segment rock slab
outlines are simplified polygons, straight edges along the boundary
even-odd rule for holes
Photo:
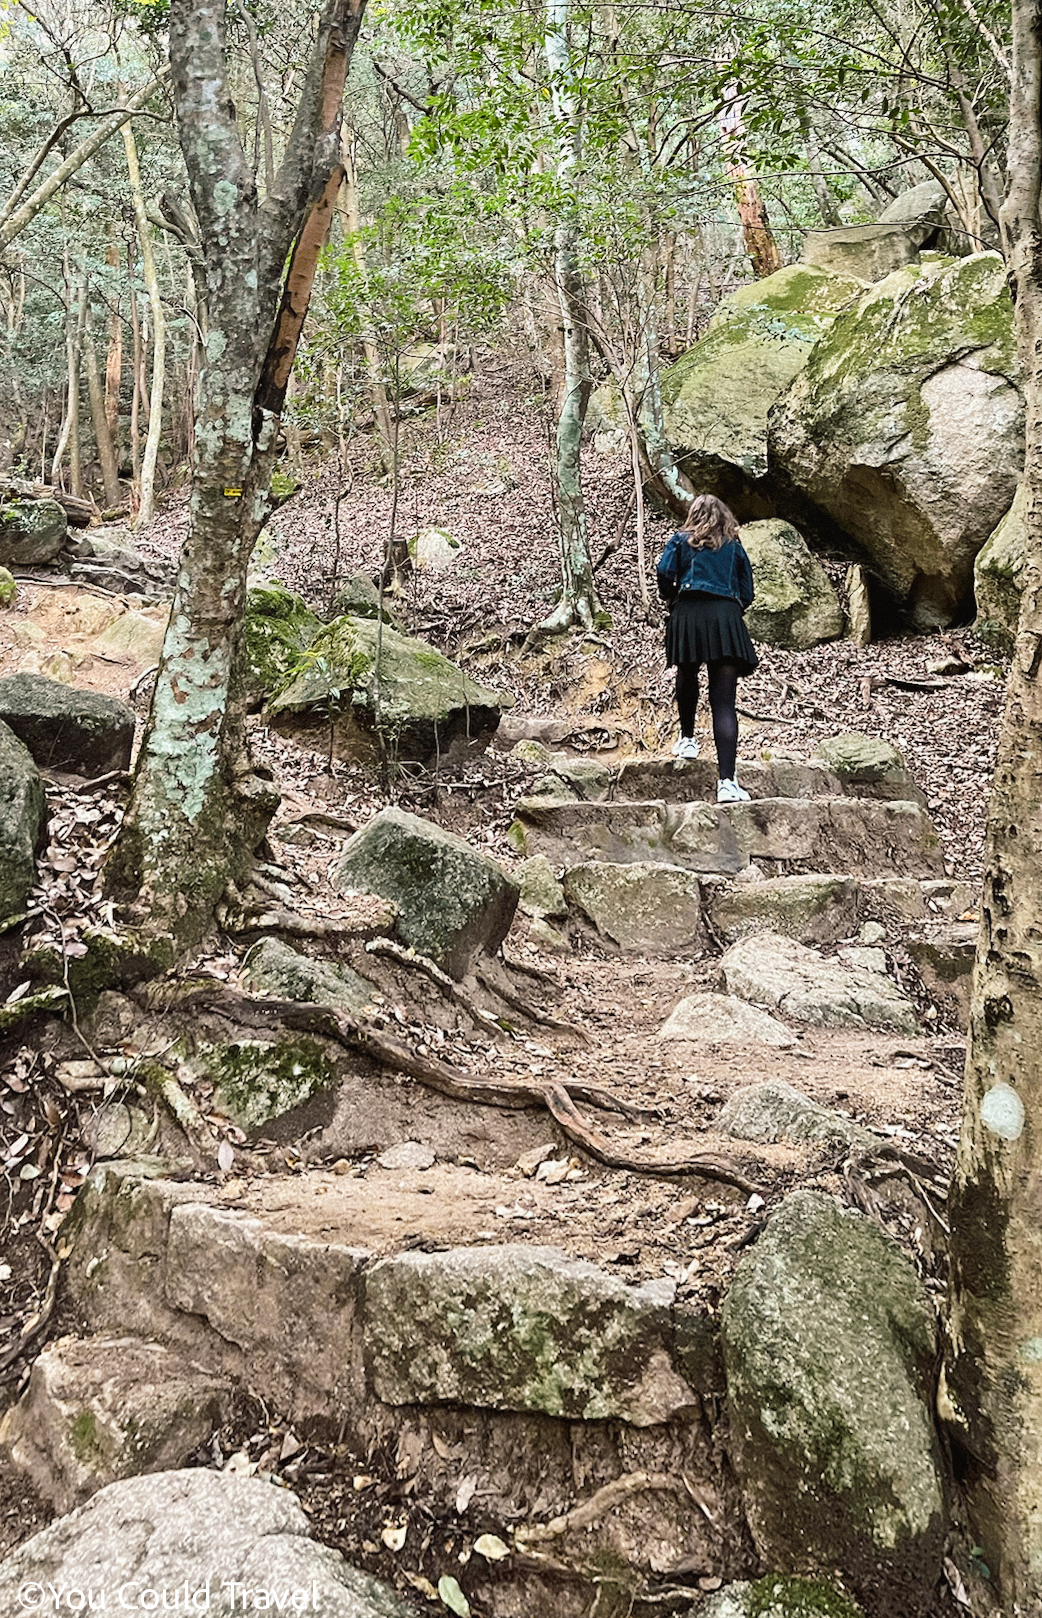
[[[415,1618],[388,1587],[350,1567],[338,1553],[311,1540],[307,1520],[295,1494],[258,1479],[192,1468],[112,1483],[85,1504],[24,1543],[0,1564],[0,1610],[11,1615],[27,1610],[20,1591],[55,1588],[100,1592],[103,1598],[67,1610],[111,1610],[123,1603],[134,1610],[172,1610],[205,1611],[212,1618],[232,1618],[246,1610],[260,1610],[255,1593],[263,1591],[267,1611],[317,1611],[325,1618]]]
[[[91,691],[73,688],[38,674],[20,673],[0,679],[0,719],[19,737],[40,767],[92,776],[129,768],[135,730],[135,714],[124,701]]]
[[[35,854],[43,837],[46,821],[46,804],[43,786],[35,763],[29,751],[7,726],[0,721],[0,925],[22,911],[36,877]]]
[[[783,1049],[795,1043],[794,1037],[778,1019],[736,997],[709,993],[700,993],[683,998],[674,1008],[660,1032],[659,1038],[663,1040],[683,1040],[705,1045],[724,1044],[759,1044]]]
[[[515,914],[520,891],[518,883],[489,858],[456,835],[414,815],[392,808],[381,812],[346,843],[333,879],[338,890],[374,893],[395,903],[398,914],[397,928],[405,943],[427,955],[457,979],[464,977],[480,951],[495,952],[506,935]]]
[[[193,1450],[208,1441],[230,1412],[232,1386],[165,1347],[138,1339],[97,1336],[84,1339],[68,1337],[49,1344],[34,1362],[27,1390],[0,1422],[0,1442],[16,1466],[27,1473],[39,1493],[61,1512],[69,1511],[106,1485],[121,1478],[169,1470],[184,1464]]]
[[[845,617],[832,583],[796,528],[780,519],[765,519],[743,525],[740,537],[753,565],[756,597],[745,618],[753,640],[789,650],[803,650],[842,636]]]
[[[588,1262],[571,1260],[554,1248],[491,1246],[437,1254],[405,1253],[376,1264],[365,1277],[367,1359],[376,1396],[393,1405],[448,1402],[591,1421],[617,1417],[641,1428],[692,1413],[713,1361],[707,1321],[692,1315],[687,1327],[673,1321],[673,1283],[656,1281],[629,1288]]]
[[[593,924],[599,934],[624,949],[652,953],[670,953],[699,945],[704,939],[701,890],[698,877],[689,870],[664,864],[596,862],[567,869],[564,879],[564,894]]]
[[[929,1405],[936,1328],[929,1299],[900,1249],[861,1215],[840,1209],[821,1193],[800,1191],[785,1200],[753,1251],[740,1264],[722,1309],[722,1327],[734,1450],[754,1538],[767,1564],[795,1573],[838,1565],[856,1574],[859,1561],[878,1570],[881,1556],[896,1580],[931,1586],[939,1566],[944,1518],[942,1471]]]
[[[755,1004],[779,1010],[794,1020],[819,1026],[889,1029],[910,1034],[917,1030],[914,1004],[887,978],[876,972],[834,961],[795,941],[769,932],[745,937],[728,949],[720,962],[728,990]]]

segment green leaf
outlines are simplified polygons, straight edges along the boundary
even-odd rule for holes
[[[445,1574],[438,1581],[438,1595],[446,1607],[460,1618],[470,1618],[471,1610],[469,1602],[455,1578]]]

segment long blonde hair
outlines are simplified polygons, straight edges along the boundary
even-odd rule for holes
[[[739,524],[728,506],[713,494],[702,494],[693,499],[681,531],[693,548],[719,550],[724,544],[739,539]]]

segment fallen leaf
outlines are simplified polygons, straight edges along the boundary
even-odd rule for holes
[[[437,1593],[446,1607],[460,1618],[470,1618],[471,1610],[469,1602],[455,1578],[444,1574],[438,1581]]]
[[[468,1475],[461,1480],[458,1486],[455,1503],[455,1507],[458,1514],[464,1513],[472,1500],[477,1488],[477,1479],[475,1475]]]
[[[407,1523],[395,1527],[387,1526],[381,1532],[381,1540],[388,1549],[396,1553],[402,1549],[406,1541],[407,1535]]]
[[[487,1560],[494,1561],[502,1560],[510,1555],[510,1550],[504,1541],[494,1534],[483,1534],[475,1541],[474,1550]]]
[[[226,1141],[222,1141],[219,1146],[217,1156],[218,1164],[222,1171],[228,1172],[234,1164],[234,1150],[230,1143]]]

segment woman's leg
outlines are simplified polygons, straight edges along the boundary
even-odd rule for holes
[[[699,693],[699,670],[697,664],[681,663],[676,668],[675,692],[680,724],[681,736],[685,738],[693,738]]]
[[[738,667],[733,661],[719,660],[708,664],[708,694],[712,715],[713,734],[718,758],[718,772],[721,780],[733,780],[735,775],[738,733],[738,720],[736,710]]]

